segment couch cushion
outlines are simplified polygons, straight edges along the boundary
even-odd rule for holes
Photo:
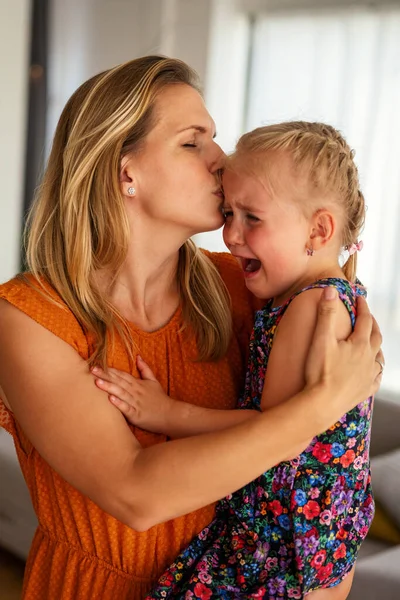
[[[397,546],[370,556],[362,560],[358,560],[356,564],[355,575],[353,585],[349,596],[349,600],[399,600],[400,580],[400,546]]]
[[[388,544],[400,544],[400,531],[395,522],[389,515],[375,497],[375,514],[368,535],[369,538],[382,541]]]
[[[377,501],[387,513],[388,517],[392,519],[396,525],[399,532],[400,529],[400,448],[395,450],[373,458],[371,462],[372,484],[374,495]]]

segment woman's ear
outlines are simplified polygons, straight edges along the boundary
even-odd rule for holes
[[[120,188],[122,195],[130,197],[134,196],[136,193],[135,184],[134,186],[133,167],[132,160],[127,156],[122,158],[121,162],[119,178],[120,184]]]
[[[326,209],[319,209],[313,214],[311,221],[311,230],[309,238],[309,245],[316,251],[322,248],[331,240],[335,233],[336,229],[336,219],[330,211]]]

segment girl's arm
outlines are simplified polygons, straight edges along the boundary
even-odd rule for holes
[[[265,378],[261,406],[263,410],[273,407],[291,397],[303,389],[306,383],[305,372],[307,358],[312,341],[318,314],[318,304],[323,292],[323,288],[315,288],[303,292],[290,303],[277,328],[268,362],[268,366]],[[337,308],[337,317],[331,333],[337,341],[346,340],[352,331],[350,316],[344,304],[340,302]]]
[[[202,407],[170,398],[164,391],[148,365],[138,356],[137,361],[137,366],[141,379],[136,378],[128,373],[110,368],[106,373],[98,367],[91,369],[96,378],[95,383],[101,389],[107,392],[110,400],[121,412],[130,423],[152,432],[161,433],[176,439],[211,432],[219,431],[256,417],[261,413],[254,410],[221,410]]]
[[[74,349],[6,301],[0,301],[0,382],[3,399],[13,412],[24,433],[44,459],[67,481],[113,516],[137,530],[145,530],[152,526],[192,511],[219,499],[239,488],[276,464],[298,454],[300,448],[305,448],[313,436],[323,431],[355,404],[377,390],[380,381],[378,364],[374,362],[381,343],[381,335],[364,302],[360,302],[356,327],[348,341],[338,343],[332,334],[339,304],[326,298],[320,305],[320,315],[307,365],[307,388],[289,400],[262,413],[258,417],[219,432],[177,440],[142,448],[127,426],[124,418],[111,404],[104,393],[95,387],[85,362]]]

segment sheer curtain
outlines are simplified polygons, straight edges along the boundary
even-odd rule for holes
[[[240,83],[246,90],[246,96],[241,105],[243,119],[241,127],[234,132],[236,138],[242,131],[273,122],[296,119],[326,121],[339,129],[356,152],[362,187],[368,207],[366,225],[362,237],[365,247],[359,256],[359,277],[367,287],[370,305],[384,333],[384,347],[387,365],[383,387],[398,394],[400,390],[400,252],[397,240],[400,224],[400,3],[367,5],[352,6],[322,10],[316,1],[314,9],[306,1],[307,9],[301,10],[301,0],[294,9],[283,11],[271,10],[252,14],[249,23],[247,73]],[[210,85],[210,108],[218,120],[221,113],[222,133],[230,143],[233,132],[223,120],[221,94],[217,95],[218,83]],[[230,30],[231,39],[235,40],[235,32]],[[211,60],[222,61],[216,54]]]

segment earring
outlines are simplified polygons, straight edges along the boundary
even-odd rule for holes
[[[312,256],[314,255],[314,251],[312,247],[311,248],[307,248],[306,251],[308,256]]]
[[[129,187],[127,191],[130,196],[134,196],[136,192],[135,188],[133,187]]]

